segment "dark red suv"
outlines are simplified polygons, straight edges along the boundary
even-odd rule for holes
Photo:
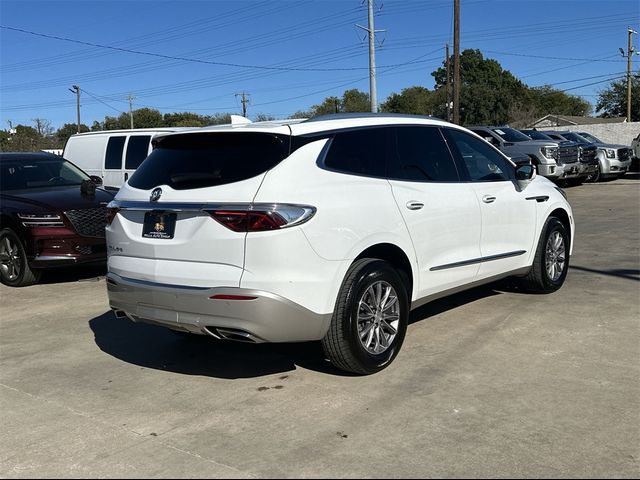
[[[105,227],[106,223],[106,206],[113,198],[114,194],[95,186],[101,181],[98,177],[90,177],[72,163],[59,156],[43,153],[0,153],[0,280],[8,286],[25,286],[35,283],[39,280],[42,268],[90,262],[104,262],[106,258]]]

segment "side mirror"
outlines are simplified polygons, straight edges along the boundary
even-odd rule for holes
[[[529,184],[534,176],[535,172],[534,166],[530,164],[523,164],[517,165],[515,171],[515,175],[517,184],[520,191],[524,190]]]
[[[95,185],[102,185],[103,183],[102,178],[98,176],[94,175],[92,175],[91,174],[90,179]]]
[[[517,166],[515,167],[522,165],[531,165],[531,158],[525,155],[520,156],[510,157],[510,160]]]

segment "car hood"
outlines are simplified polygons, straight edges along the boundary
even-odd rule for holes
[[[599,148],[608,148],[615,149],[626,148],[630,149],[631,147],[627,145],[617,144],[598,143],[594,143],[591,145],[594,145]]]
[[[97,188],[94,196],[83,195],[80,190],[80,186],[72,186],[68,187],[61,187],[21,190],[6,192],[1,193],[3,211],[6,207],[18,211],[30,211],[34,213],[41,211],[63,211],[81,209],[94,208],[105,205],[113,199],[114,195],[110,192]]]
[[[530,140],[518,142],[510,142],[508,143],[513,143],[515,145],[519,145],[538,146],[542,147],[545,146],[557,146],[561,142],[554,140],[535,140]]]

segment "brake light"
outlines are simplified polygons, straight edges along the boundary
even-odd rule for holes
[[[216,210],[209,213],[214,219],[226,227],[237,232],[253,232],[273,230],[278,229],[287,223],[281,216],[274,212],[246,211],[238,211]]]
[[[109,207],[107,207],[106,212],[106,224],[110,226],[112,222],[117,214],[120,210],[119,208]]]
[[[316,211],[314,207],[293,205],[259,205],[255,204],[235,208],[212,210],[206,210],[209,215],[215,220],[230,230],[237,232],[257,232],[275,230],[289,227],[303,223],[310,219]]]

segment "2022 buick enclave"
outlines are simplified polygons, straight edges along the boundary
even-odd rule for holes
[[[367,375],[389,366],[403,344],[410,310],[435,298],[506,276],[520,276],[528,289],[548,293],[561,288],[567,274],[574,229],[573,215],[563,191],[542,176],[536,176],[531,164],[518,166],[480,137],[456,125],[426,117],[380,114],[320,117],[305,121],[283,121],[207,128],[155,137],[155,148],[109,206],[107,284],[110,304],[116,315],[181,331],[251,342],[292,342],[321,340],[326,355],[338,368]]]

